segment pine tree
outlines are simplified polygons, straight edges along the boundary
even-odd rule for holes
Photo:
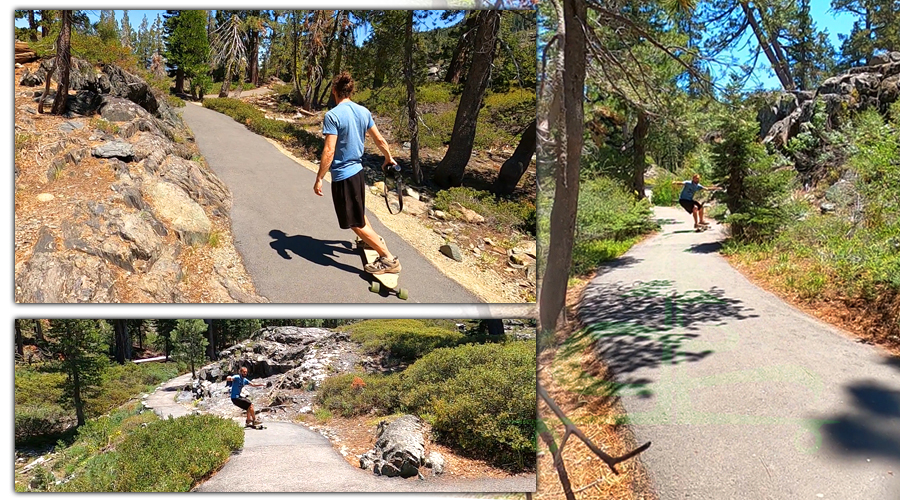
[[[123,16],[121,21],[120,36],[120,41],[122,46],[131,49],[134,45],[134,34],[131,28],[130,22],[127,10],[123,10]]]
[[[826,32],[818,32],[810,14],[810,0],[801,0],[799,10],[792,12],[792,22],[788,23],[787,34],[788,42],[784,48],[789,60],[793,66],[793,75],[795,83],[800,90],[813,90],[826,78],[832,73],[833,69],[834,50],[831,46]]]
[[[173,340],[174,354],[177,360],[189,363],[191,367],[192,377],[196,378],[196,365],[204,363],[207,341],[205,334],[207,330],[207,324],[201,319],[178,319],[173,334]]]
[[[207,23],[205,11],[195,10],[186,10],[182,11],[166,11],[165,30],[165,55],[167,65],[176,78],[175,87],[175,93],[184,93],[184,78],[192,78],[207,74],[209,70],[208,63],[210,51],[210,46],[206,31]]]
[[[140,63],[144,68],[148,68],[151,61],[153,41],[148,19],[145,14],[138,29],[134,47],[134,53]]]
[[[60,360],[60,370],[67,375],[63,387],[65,400],[73,405],[76,411],[77,425],[82,426],[86,421],[84,409],[85,398],[100,382],[103,369],[108,362],[103,352],[104,348],[96,320],[70,319],[49,320],[51,326],[47,333],[47,338],[52,341],[48,345]]]

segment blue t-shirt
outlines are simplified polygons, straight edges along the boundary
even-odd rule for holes
[[[333,161],[330,168],[333,181],[340,181],[350,177],[362,170],[361,156],[364,150],[365,134],[375,123],[368,109],[351,101],[345,101],[327,112],[323,121],[323,135],[337,135],[337,141]]]
[[[698,191],[706,188],[698,183],[696,184],[689,180],[683,182],[684,187],[680,195],[680,199],[693,200],[694,194]]]
[[[243,387],[248,384],[250,384],[250,379],[245,378],[238,374],[232,376],[231,399],[239,398]]]

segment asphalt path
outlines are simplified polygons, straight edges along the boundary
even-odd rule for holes
[[[816,320],[749,282],[717,253],[725,236],[719,224],[702,233],[693,232],[691,216],[678,208],[656,208],[656,214],[662,223],[662,232],[640,244],[609,265],[603,266],[583,294],[579,315],[587,326],[586,334],[598,340],[598,349],[622,385],[619,393],[638,443],[652,441],[651,447],[640,456],[661,499],[783,499],[900,500],[900,360],[880,348],[858,342],[848,334]]]
[[[194,133],[199,150],[215,173],[233,192],[233,206],[231,211],[232,229],[236,246],[259,294],[276,303],[333,303],[402,302],[394,295],[370,293],[368,287],[373,278],[363,271],[361,257],[352,245],[355,235],[349,230],[340,229],[334,212],[329,185],[325,183],[322,198],[312,193],[315,174],[284,155],[264,138],[251,132],[228,116],[191,104],[184,106],[183,117]],[[376,232],[384,238],[390,250],[400,258],[402,269],[399,286],[409,289],[409,302],[430,303],[475,303],[480,301],[456,282],[446,276],[402,239],[383,225],[370,211],[368,217]]]
[[[428,469],[423,469],[423,479],[386,478],[352,466],[334,449],[328,439],[304,426],[288,422],[267,421],[265,429],[245,428],[244,446],[218,471],[192,490],[200,492],[515,492],[536,491],[536,478],[535,474],[524,474],[509,478],[460,479],[449,474],[434,477]],[[190,383],[190,374],[185,374],[169,381],[161,386],[144,400],[144,404],[162,418],[185,416],[190,412],[187,406],[177,403],[174,397],[178,390]]]

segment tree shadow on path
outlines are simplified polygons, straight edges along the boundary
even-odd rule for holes
[[[847,458],[880,456],[900,462],[900,390],[886,385],[876,380],[859,380],[845,387],[849,403],[853,405],[853,409],[840,415],[816,420],[827,422],[821,427],[825,449],[837,455]]]
[[[332,257],[341,254],[358,254],[353,250],[351,242],[334,240],[321,240],[304,235],[297,235],[289,236],[281,230],[273,229],[268,234],[273,240],[269,244],[282,258],[288,260],[292,259],[290,252],[313,263],[323,267],[332,266],[365,279],[364,272],[361,267],[356,267],[339,262]]]
[[[674,290],[673,282],[666,280],[631,283],[591,283],[584,291],[578,311],[579,319],[584,328],[568,339],[563,347],[562,354],[568,354],[589,342],[595,351],[618,379],[614,388],[607,388],[604,392],[611,393],[626,385],[638,389],[650,382],[646,379],[632,377],[632,373],[638,370],[701,360],[712,354],[711,349],[692,353],[681,346],[700,335],[695,332],[705,325],[721,325],[738,320],[757,317],[737,299],[725,297],[722,290],[714,287],[709,290],[693,290],[681,293]],[[650,393],[646,390],[637,393],[648,398]]]

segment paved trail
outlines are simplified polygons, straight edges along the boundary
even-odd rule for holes
[[[661,499],[773,499],[900,500],[900,360],[875,347],[856,342],[847,335],[795,309],[749,282],[718,255],[719,242],[725,238],[719,225],[702,234],[693,232],[689,214],[672,208],[655,209],[663,224],[662,233],[640,244],[609,266],[604,266],[583,294],[580,314],[591,335],[599,338],[600,352],[626,385],[621,394],[639,444],[651,440],[653,445],[641,455]]]
[[[368,292],[370,278],[363,270],[360,256],[352,245],[355,235],[349,230],[340,230],[333,208],[329,185],[324,186],[325,197],[316,196],[312,190],[315,174],[286,157],[262,137],[251,132],[228,116],[189,103],[183,110],[183,119],[193,130],[199,148],[209,165],[233,193],[232,228],[236,245],[259,293],[275,303],[334,303],[401,302],[394,296]],[[383,236],[392,252],[400,257],[403,268],[400,285],[409,289],[409,302],[434,303],[474,303],[480,301],[460,285],[446,276],[398,236],[385,228],[371,212],[367,215],[376,231]]]
[[[425,480],[381,477],[352,466],[336,451],[325,437],[301,425],[288,422],[268,421],[264,430],[245,429],[244,448],[231,457],[224,467],[193,490],[203,492],[511,492],[536,491],[536,476],[532,474],[503,479],[458,479],[449,475],[431,476],[429,470],[423,469]],[[147,398],[145,404],[163,418],[185,416],[189,410],[174,401],[176,391],[190,382],[190,373],[169,381]]]

